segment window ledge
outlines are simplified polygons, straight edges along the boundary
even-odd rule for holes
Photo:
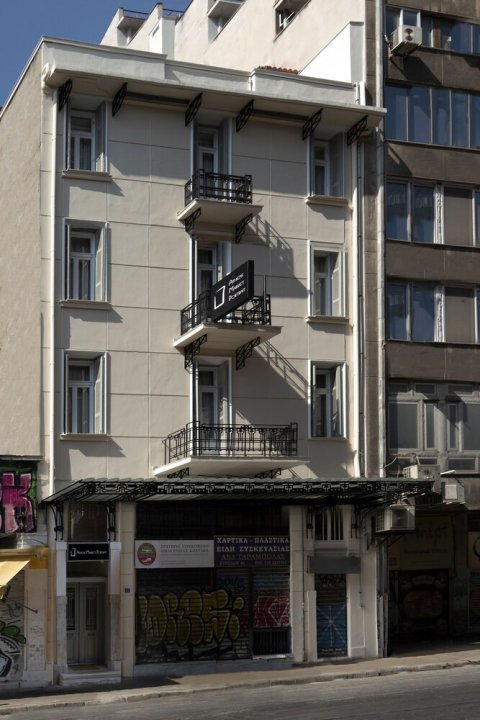
[[[349,318],[345,316],[312,316],[310,315],[305,317],[305,322],[313,324],[338,324],[345,325],[349,324]]]
[[[347,438],[343,436],[339,437],[339,436],[326,437],[326,436],[311,436],[306,439],[309,441],[317,442],[321,441],[322,442],[327,441],[332,442],[347,442]]]
[[[90,180],[104,182],[109,182],[113,179],[111,174],[107,172],[99,171],[93,171],[70,169],[63,169],[62,172],[62,177],[69,179],[77,179]]]
[[[325,195],[326,196],[313,194],[305,197],[305,203],[308,205],[326,205],[344,207],[351,207],[348,199],[344,197],[331,196]]]
[[[111,439],[110,435],[103,433],[65,433],[60,435],[60,441],[81,442],[109,442]]]
[[[79,309],[107,310],[113,309],[111,303],[105,301],[87,300],[79,300],[69,299],[60,301],[60,306],[64,308]]]

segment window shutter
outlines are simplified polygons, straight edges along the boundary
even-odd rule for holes
[[[339,197],[343,195],[343,135],[340,133],[333,138],[330,143],[330,195]]]
[[[105,394],[106,390],[106,360],[105,355],[102,355],[95,360],[95,388],[94,411],[94,427],[93,431],[96,433],[105,433],[105,416],[106,398]]]
[[[105,102],[100,104],[95,113],[95,145],[96,171],[106,171],[106,106]]]
[[[341,253],[333,254],[330,255],[331,271],[331,312],[332,316],[340,316],[343,314],[342,301],[342,257]]]
[[[229,424],[229,419],[228,386],[228,364],[226,362],[219,366],[217,371],[218,393],[218,420],[219,424]]]
[[[70,139],[71,135],[70,122],[70,104],[68,101],[65,106],[64,113],[64,167],[68,170],[71,166],[71,144]]]
[[[68,223],[65,226],[65,230],[64,261],[64,299],[70,299],[71,295],[70,280],[70,259],[71,237],[71,229]]]
[[[65,352],[63,358],[63,406],[62,429],[63,434],[67,433],[71,431],[71,422],[69,422],[69,414],[70,410],[69,405],[69,374],[68,370],[69,366],[69,358],[68,353]]]
[[[95,262],[95,300],[100,301],[105,299],[104,291],[105,285],[105,243],[104,230],[98,230],[95,236],[96,247]]]
[[[332,386],[331,389],[331,435],[335,437],[341,436],[343,431],[342,424],[342,366],[338,366],[332,370],[331,377]]]

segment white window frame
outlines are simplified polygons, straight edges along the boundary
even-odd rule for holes
[[[407,282],[400,280],[391,280],[387,285],[386,297],[388,302],[390,285],[406,286],[406,337],[405,342],[444,342],[445,312],[445,295],[443,286],[432,285],[415,282]],[[434,295],[435,315],[433,319],[434,327],[434,335],[433,340],[422,341],[412,339],[412,314],[413,290],[415,287],[429,289],[433,289]],[[387,321],[388,339],[396,340],[390,337],[390,318],[387,309]]]
[[[344,137],[342,133],[338,133],[329,140],[327,140],[310,136],[307,148],[308,188],[309,196],[314,197],[344,197],[344,172],[345,156]],[[315,167],[320,166],[325,168],[325,187],[324,192],[320,192],[315,183]],[[323,147],[325,156],[324,160],[315,160],[315,148],[319,146]]]
[[[108,226],[100,224],[74,220],[66,220],[64,228],[63,259],[64,276],[63,291],[64,300],[72,301],[107,302],[107,246]],[[90,298],[78,298],[78,276],[76,280],[74,272],[74,287],[71,287],[70,270],[71,263],[76,261],[78,273],[78,261],[83,256],[72,251],[72,239],[75,237],[90,238],[91,250],[88,254],[90,261]]]
[[[93,108],[77,107],[69,101],[65,106],[64,125],[65,149],[64,166],[67,171],[98,172],[107,172],[107,118],[106,103],[102,102]],[[90,162],[90,168],[79,168],[79,143],[82,138],[90,139],[91,143]],[[83,133],[79,131],[72,132],[72,121],[75,117],[91,119],[91,131]],[[71,144],[73,138],[74,144],[74,151],[72,160]],[[82,104],[86,101],[82,100]]]
[[[311,438],[346,438],[346,380],[345,376],[346,370],[345,363],[328,363],[315,361],[311,363],[310,372],[310,421],[309,425]],[[325,432],[321,434],[317,433],[317,408],[319,395],[325,398]],[[336,382],[337,383],[338,407],[340,415],[339,420],[339,429],[335,434],[333,431],[333,395]],[[324,391],[318,391],[316,385],[317,373],[325,377],[325,387]]]
[[[83,435],[106,434],[107,430],[106,414],[107,404],[107,354],[70,353],[65,351],[63,367],[63,423],[62,434],[67,435]],[[77,423],[76,404],[78,400],[78,391],[85,387],[88,391],[88,408],[87,429],[80,429]],[[80,381],[70,379],[70,367],[89,367],[89,379]],[[70,390],[72,390],[72,400],[70,401]]]
[[[309,296],[309,313],[310,317],[345,317],[345,252],[343,248],[335,248],[331,246],[326,246],[316,243],[311,243],[310,247]],[[327,312],[321,313],[317,313],[316,292],[316,283],[315,260],[315,256],[322,256],[327,258],[327,266],[325,300],[325,304]],[[338,288],[338,293],[334,296],[335,281]]]

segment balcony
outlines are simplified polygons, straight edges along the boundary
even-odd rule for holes
[[[297,422],[286,425],[204,425],[197,421],[188,423],[185,427],[171,434],[163,441],[165,449],[164,465],[153,469],[155,476],[160,477],[178,474],[188,474],[193,477],[207,476],[211,477],[232,476],[236,477],[253,476],[279,469],[287,469],[305,463],[305,459],[297,458],[298,431]]]
[[[255,216],[262,210],[262,206],[253,204],[252,193],[252,175],[240,176],[209,172],[199,169],[185,185],[185,208],[177,214],[178,221],[185,222],[200,209],[201,222],[235,225],[243,221],[250,215]]]
[[[212,296],[210,292],[204,292],[196,300],[181,311],[181,337],[174,341],[174,348],[182,351],[188,346],[206,335],[206,339],[199,348],[199,354],[210,355],[232,355],[236,349],[258,338],[260,343],[270,339],[281,332],[281,327],[271,325],[270,295],[266,294],[254,297],[246,303],[230,313],[219,321],[212,321]]]

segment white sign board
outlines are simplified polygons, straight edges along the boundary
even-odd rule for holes
[[[135,568],[140,569],[214,567],[214,545],[213,540],[144,540],[135,542]]]

